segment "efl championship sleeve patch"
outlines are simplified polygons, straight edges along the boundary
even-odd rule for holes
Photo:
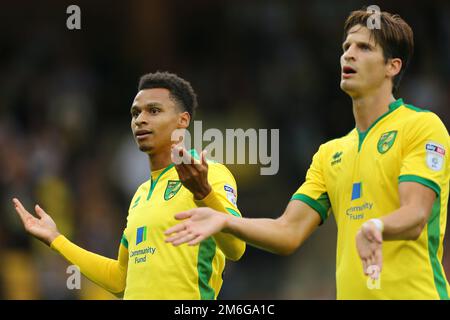
[[[446,152],[445,148],[441,145],[431,141],[428,141],[425,146],[426,152],[426,161],[427,165],[431,170],[436,171],[440,171],[443,167],[444,162],[445,158],[445,152]]]
[[[237,194],[236,192],[231,185],[227,184],[225,184],[224,187],[224,189],[226,193],[227,199],[235,206],[237,206]]]

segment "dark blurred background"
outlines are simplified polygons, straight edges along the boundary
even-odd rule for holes
[[[130,104],[136,93],[138,78],[144,73],[165,70],[174,72],[191,82],[198,95],[200,108],[195,119],[203,120],[203,128],[280,128],[280,170],[276,176],[260,176],[258,165],[230,165],[238,183],[240,209],[246,217],[277,217],[282,213],[291,196],[303,181],[312,156],[322,142],[348,133],[354,126],[350,99],[339,89],[342,33],[343,24],[350,11],[375,3],[383,10],[400,14],[412,27],[415,33],[415,54],[397,96],[414,105],[432,110],[439,115],[448,128],[450,123],[450,3],[446,1],[304,1],[168,1],[1,1],[0,9],[0,299],[113,299],[111,295],[84,279],[81,290],[66,289],[66,261],[44,245],[25,234],[11,203],[12,196],[18,196],[30,210],[37,202],[55,219],[61,231],[69,238],[86,249],[115,258],[126,219],[129,202],[137,186],[150,177],[146,155],[138,151],[130,131]],[[331,217],[296,253],[288,257],[280,257],[248,247],[247,252],[240,262],[227,264],[220,299],[335,299],[336,224]],[[71,3],[81,7],[81,30],[68,30],[66,9]],[[450,257],[444,250],[445,272],[450,273]]]

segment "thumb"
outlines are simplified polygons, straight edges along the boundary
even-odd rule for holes
[[[178,213],[175,215],[175,219],[180,220],[186,219],[191,217],[193,213],[192,210],[188,210],[190,211],[186,211]]]
[[[40,217],[38,218],[45,218],[43,217],[47,216],[46,212],[37,204],[36,203],[35,210],[36,214]]]

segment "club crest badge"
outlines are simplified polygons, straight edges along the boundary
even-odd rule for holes
[[[397,131],[396,130],[394,131],[390,131],[382,134],[378,142],[377,147],[378,152],[382,154],[386,153],[393,145],[395,141],[397,135]]]
[[[178,180],[169,180],[166,187],[164,195],[164,198],[166,201],[169,200],[174,197],[181,188],[182,185],[180,181]]]

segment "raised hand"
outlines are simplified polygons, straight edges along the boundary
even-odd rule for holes
[[[365,274],[369,276],[374,280],[377,280],[381,271],[382,267],[382,235],[381,231],[377,228],[373,222],[369,221],[362,225],[356,236],[356,244],[359,255],[363,264],[363,269]]]
[[[223,213],[214,210],[210,208],[203,207],[201,208],[197,208],[176,214],[175,217],[178,220],[186,220],[165,231],[164,233],[167,237],[165,241],[171,243],[176,246],[186,243],[192,246],[197,244],[211,236],[223,230],[226,226],[227,219],[229,216]]]
[[[212,190],[207,178],[208,172],[208,166],[206,158],[206,151],[202,151],[200,155],[200,161],[194,159],[182,146],[172,145],[172,162],[174,162],[180,180],[183,185],[193,193],[195,199],[200,200],[207,196]]]
[[[35,212],[39,218],[37,218],[28,212],[17,198],[13,198],[13,202],[15,209],[22,221],[26,231],[38,239],[50,246],[50,245],[56,237],[60,235],[56,225],[52,218],[38,205],[35,206]]]

